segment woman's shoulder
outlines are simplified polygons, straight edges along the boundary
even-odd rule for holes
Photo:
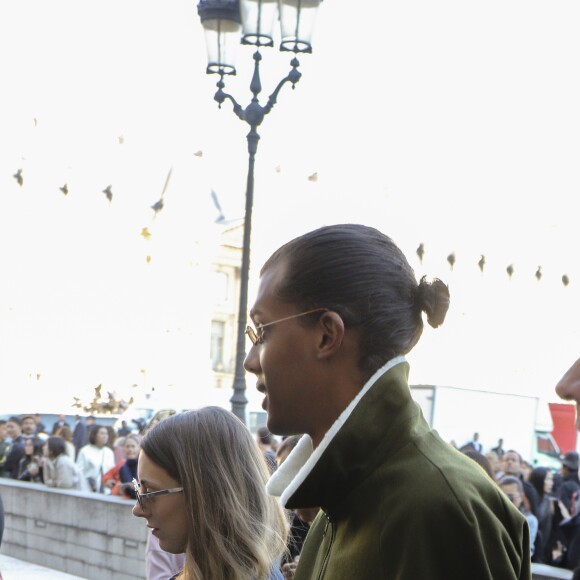
[[[281,571],[278,566],[274,565],[275,566],[272,566],[268,580],[284,580],[284,577]]]

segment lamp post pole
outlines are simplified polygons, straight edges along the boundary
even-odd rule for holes
[[[245,423],[247,406],[244,362],[246,338],[245,334],[248,300],[248,284],[249,278],[255,159],[260,138],[258,128],[276,103],[279,92],[286,83],[290,83],[293,89],[301,76],[297,54],[311,52],[311,37],[316,13],[321,0],[199,0],[198,13],[205,32],[208,55],[207,73],[220,75],[214,99],[221,106],[228,99],[232,104],[234,113],[251,127],[247,137],[249,159],[247,179],[240,279],[240,292],[238,312],[235,369],[231,411]],[[264,105],[260,104],[258,97],[262,90],[260,77],[261,47],[270,47],[274,45],[272,30],[275,20],[280,21],[281,35],[280,50],[294,53],[289,73],[280,81]],[[240,29],[242,34],[241,44],[257,46],[254,56],[254,70],[250,85],[252,99],[245,109],[229,94],[225,92],[224,76],[236,74],[232,51],[240,41]]]
[[[248,299],[248,290],[250,263],[251,231],[254,189],[254,176],[255,158],[260,137],[257,129],[276,103],[278,94],[285,83],[290,82],[293,88],[302,75],[298,70],[299,64],[298,58],[294,57],[291,62],[291,69],[287,76],[281,80],[274,91],[269,97],[265,106],[260,105],[258,97],[262,90],[260,71],[261,54],[258,50],[253,54],[254,64],[254,70],[250,85],[250,90],[253,96],[249,105],[244,110],[231,95],[224,92],[224,84],[222,76],[217,84],[218,89],[214,97],[220,107],[226,99],[233,103],[233,112],[250,126],[250,130],[247,135],[248,155],[249,153],[245,206],[241,269],[240,276],[240,292],[238,312],[235,369],[232,397],[230,401],[232,405],[232,412],[246,423],[246,416],[245,412],[247,403],[244,362],[246,354],[245,350],[246,338],[245,333]]]

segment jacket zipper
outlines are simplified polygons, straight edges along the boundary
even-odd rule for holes
[[[327,531],[330,524],[331,535],[330,540],[323,562],[318,578],[318,580],[322,580],[325,574],[334,540],[335,538],[336,528],[334,523],[328,514],[326,514],[326,521],[325,528],[323,534],[323,539],[326,537]]]

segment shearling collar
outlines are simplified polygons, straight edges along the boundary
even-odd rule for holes
[[[408,366],[404,357],[400,356],[389,361],[370,378],[357,396],[341,414],[326,434],[318,447],[313,449],[311,438],[305,434],[280,468],[274,472],[267,485],[268,492],[274,496],[279,496],[281,505],[287,508],[324,506],[340,497],[355,481],[373,468],[373,454],[367,451],[374,449],[392,449],[400,447],[411,438],[417,427],[417,421],[420,416],[418,406],[413,403],[407,382]],[[423,421],[423,429],[428,428]]]

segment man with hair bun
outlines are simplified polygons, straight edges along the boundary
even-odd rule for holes
[[[288,509],[322,506],[301,552],[294,580],[328,578],[334,580],[451,580],[527,580],[531,578],[530,549],[527,521],[488,476],[470,459],[451,447],[429,428],[411,394],[408,383],[409,367],[404,357],[417,344],[423,329],[423,314],[434,329],[443,323],[449,306],[449,288],[440,280],[417,279],[404,255],[391,239],[374,228],[353,224],[325,226],[294,239],[277,250],[263,265],[257,298],[250,313],[254,325],[245,330],[253,345],[245,360],[245,369],[256,376],[256,388],[264,394],[263,407],[268,413],[267,428],[276,435],[304,434],[295,448],[269,480],[268,489]]]

